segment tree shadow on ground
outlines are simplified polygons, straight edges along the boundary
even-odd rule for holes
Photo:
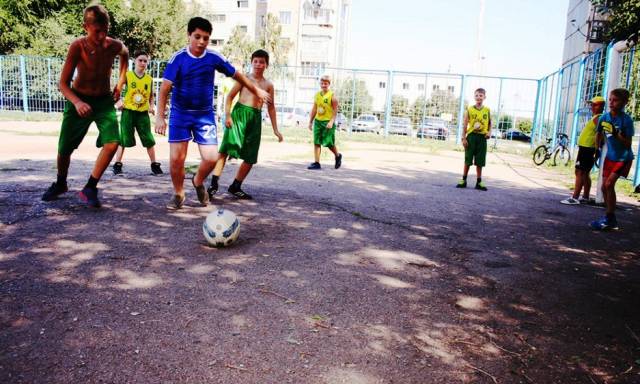
[[[603,234],[589,231],[585,223],[602,212],[595,208],[560,206],[557,201],[565,192],[492,179],[489,193],[451,188],[458,176],[447,172],[417,171],[401,165],[371,170],[329,169],[314,173],[292,163],[272,163],[256,168],[244,187],[256,195],[255,201],[238,201],[221,192],[213,202],[237,213],[241,220],[240,242],[227,249],[208,248],[200,227],[211,207],[197,207],[190,189],[189,208],[168,213],[163,205],[170,196],[170,177],[151,177],[136,163],[125,177],[106,176],[102,183],[104,209],[86,209],[71,195],[49,204],[38,200],[53,174],[50,163],[18,160],[0,164],[0,288],[3,304],[0,311],[0,379],[4,382],[151,382],[187,382],[422,383],[481,382],[536,383],[637,382],[640,317],[638,305],[640,263],[632,246],[638,242],[637,207],[631,206],[619,213],[623,231]],[[70,187],[78,191],[92,163],[74,161]],[[237,165],[231,164],[222,178],[230,181]]]

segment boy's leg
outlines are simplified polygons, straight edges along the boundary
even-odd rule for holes
[[[577,168],[575,170],[575,177],[574,188],[572,196],[573,199],[578,199],[581,192],[583,188],[583,174],[581,169]]]
[[[155,150],[155,146],[152,146],[147,148],[147,152],[151,163],[156,163],[156,157]]]
[[[246,178],[253,166],[253,164],[248,163],[245,161],[243,161],[238,170],[236,176],[236,180],[243,182],[245,178]]]
[[[589,200],[591,185],[592,183],[590,175],[590,171],[584,170],[582,170],[582,179],[583,197],[585,200]],[[578,196],[580,192],[580,190],[579,189],[578,192]]]
[[[602,189],[604,194],[606,209],[607,218],[611,217],[615,219],[615,211],[616,207],[617,199],[615,191],[615,185],[617,181],[620,176],[616,173],[611,173],[607,179],[603,182]]]
[[[122,160],[125,147],[124,149],[124,147],[120,145],[117,150],[116,152],[115,159],[115,163],[122,162]]]
[[[211,181],[210,185],[207,190],[208,195],[210,200],[214,198],[213,197],[217,192],[219,188],[218,180],[222,173],[228,157],[226,153],[222,153],[218,152],[218,160],[216,161],[212,176],[211,177]]]
[[[205,145],[199,144],[198,146],[201,158],[200,164],[196,173],[193,178],[194,184],[198,186],[202,185],[204,181],[213,170],[216,164],[218,157],[218,149],[217,145]]]
[[[317,163],[321,162],[320,161],[321,149],[321,145],[315,145],[314,143],[314,161]]]
[[[174,194],[176,195],[185,196],[183,183],[185,174],[184,165],[187,153],[189,141],[185,141],[183,142],[174,142],[170,143],[170,170],[172,182],[174,189]]]
[[[487,138],[483,135],[469,135],[474,136],[475,146],[474,155],[476,168],[477,180],[475,188],[483,191],[487,191],[486,187],[482,181],[482,169],[486,164],[487,142]]]
[[[240,199],[245,199],[250,200],[254,198],[245,192],[241,189],[242,183],[252,168],[253,164],[243,161],[237,172],[236,177],[233,182],[228,188],[228,192]]]

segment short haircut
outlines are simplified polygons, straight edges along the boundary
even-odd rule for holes
[[[630,97],[630,93],[627,89],[621,88],[616,88],[611,91],[611,94],[621,99],[626,103],[628,102]]]
[[[188,25],[188,34],[189,34],[193,33],[196,29],[200,29],[210,34],[211,34],[212,30],[212,25],[207,19],[200,17],[194,17],[189,20]]]
[[[320,81],[326,81],[330,83],[331,83],[331,77],[328,75],[323,75],[322,77],[321,75]]]
[[[269,63],[269,56],[268,52],[262,49],[257,49],[259,50],[254,51],[251,56],[251,60],[252,62],[254,58],[264,58],[266,62],[267,66]]]
[[[146,51],[142,50],[137,50],[139,51],[135,51],[133,57],[135,59],[142,55],[149,57],[149,55]]]
[[[486,90],[483,88],[478,88],[474,91],[474,95],[476,93],[480,93],[486,96]]]
[[[97,4],[85,8],[83,14],[83,20],[84,24],[96,24],[104,26],[109,26],[110,20],[109,13],[103,5]]]

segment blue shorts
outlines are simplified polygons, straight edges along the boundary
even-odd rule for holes
[[[195,143],[206,145],[216,145],[218,144],[216,127],[214,113],[213,111],[184,111],[172,109],[169,119],[169,133],[168,142],[181,142],[193,140]]]

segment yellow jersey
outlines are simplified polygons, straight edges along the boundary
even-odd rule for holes
[[[467,134],[468,135],[471,133],[476,133],[486,135],[489,131],[490,111],[488,107],[484,106],[478,110],[474,105],[468,107],[467,111],[469,120],[468,119]]]
[[[316,107],[316,112],[315,119],[321,121],[330,121],[334,114],[334,111],[332,105],[333,91],[330,90],[325,93],[320,92],[316,93],[314,100]]]
[[[149,74],[145,73],[142,77],[138,77],[134,71],[128,71],[126,75],[126,90],[124,98],[123,107],[130,110],[143,112],[149,110],[149,101],[152,90],[152,78]]]
[[[597,123],[599,118],[602,114],[598,114],[591,118],[585,125],[579,137],[578,141],[578,145],[583,147],[596,148],[596,139]]]

